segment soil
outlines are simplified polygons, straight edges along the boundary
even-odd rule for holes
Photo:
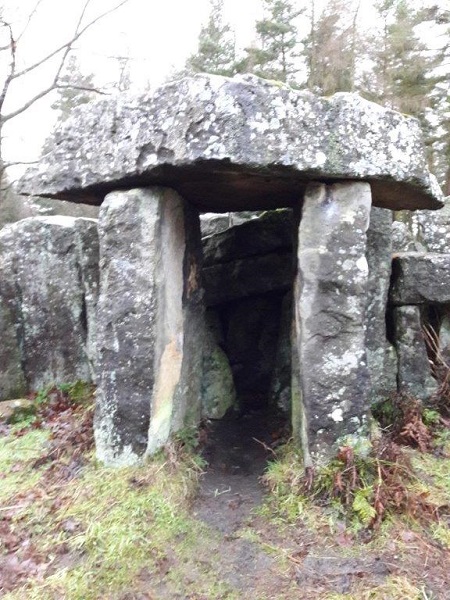
[[[263,504],[264,490],[260,478],[267,466],[267,461],[273,452],[271,448],[283,434],[283,421],[265,411],[251,411],[240,417],[234,417],[210,423],[204,456],[208,463],[208,468],[202,479],[198,496],[194,508],[194,515],[219,532],[222,540],[220,551],[223,570],[220,577],[244,598],[277,597],[284,589],[287,594],[291,584],[290,579],[280,575],[275,558],[264,552],[258,544],[239,537],[239,531],[252,524],[255,517],[254,510]],[[258,595],[264,592],[264,596]]]
[[[244,526],[251,514],[253,509],[262,504],[264,490],[259,478],[264,472],[271,453],[271,445],[280,433],[281,421],[262,411],[252,411],[242,416],[211,422],[209,426],[208,441],[204,451],[204,457],[208,464],[208,469],[202,479],[199,495],[195,508],[195,513],[198,517],[228,536]]]
[[[449,553],[437,545],[431,546],[423,542],[420,536],[403,529],[395,532],[391,547],[364,551],[364,541],[346,533],[344,528],[332,535],[327,527],[323,536],[307,529],[305,525],[288,526],[283,530],[259,515],[257,509],[264,503],[265,491],[260,479],[273,453],[272,448],[285,434],[282,421],[263,411],[253,411],[239,418],[232,418],[211,423],[204,455],[208,463],[193,510],[195,516],[217,530],[219,537],[218,551],[221,556],[221,577],[243,600],[300,599],[322,598],[331,593],[357,593],[358,588],[376,587],[384,584],[389,576],[404,576],[410,581],[429,582],[423,588],[430,598],[450,599],[448,569]],[[247,527],[257,534],[260,541],[250,541],[241,536]],[[405,551],[399,554],[398,541],[408,543]]]

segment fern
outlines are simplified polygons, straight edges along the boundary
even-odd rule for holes
[[[364,526],[368,526],[375,519],[377,515],[375,508],[371,505],[367,498],[367,496],[373,492],[372,487],[356,489],[352,505],[353,510]]]

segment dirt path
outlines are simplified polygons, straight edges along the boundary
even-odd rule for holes
[[[242,530],[254,520],[254,509],[263,503],[264,489],[259,479],[266,467],[270,451],[267,449],[280,430],[280,422],[272,419],[267,414],[255,411],[237,419],[218,421],[212,424],[205,452],[205,457],[209,465],[201,483],[199,495],[194,507],[194,515],[222,534],[222,543],[219,551],[222,557],[222,579],[241,594],[243,598],[274,598],[285,597],[281,591],[291,587],[290,578],[283,577],[277,568],[275,559],[261,550],[257,544],[240,537],[238,532]]]
[[[336,543],[330,546],[300,524],[296,530],[286,530],[284,537],[254,512],[264,501],[264,490],[259,479],[265,470],[270,453],[267,448],[279,434],[280,425],[265,414],[255,412],[233,421],[218,421],[212,425],[205,453],[209,466],[201,483],[199,495],[194,506],[194,515],[219,533],[218,550],[221,566],[219,576],[244,600],[300,600],[323,597],[330,593],[344,594],[351,592],[358,583],[363,581],[370,586],[382,586],[390,575],[401,575],[412,579],[413,572],[420,569],[420,564],[413,565],[414,551],[403,563],[392,548],[381,552],[367,549],[358,556],[349,556],[350,548],[344,535],[336,533]],[[266,547],[278,550],[278,557],[284,555],[289,558],[283,567],[273,553],[267,553],[261,545],[242,536],[246,526],[259,533]],[[439,589],[445,578],[435,559],[442,554],[436,551],[436,558],[430,554],[428,561]],[[382,590],[376,598],[387,598],[391,592],[387,590],[384,596]],[[440,591],[438,598],[449,598]],[[328,532],[323,539],[330,537]]]
[[[210,525],[229,535],[243,526],[250,516],[252,509],[261,504],[263,497],[263,489],[259,479],[267,465],[268,453],[264,445],[270,443],[271,439],[268,427],[268,416],[254,412],[240,418],[213,422],[205,451],[208,468],[202,480],[199,496],[195,510],[196,515]]]

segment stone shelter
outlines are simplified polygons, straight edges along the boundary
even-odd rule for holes
[[[167,84],[147,96],[119,95],[80,107],[54,132],[49,151],[26,174],[19,185],[21,193],[101,205],[98,232],[99,253],[98,288],[87,257],[78,252],[91,222],[70,224],[70,251],[55,238],[51,250],[69,255],[84,289],[78,304],[69,303],[68,314],[84,323],[79,335],[87,364],[94,362],[97,387],[96,442],[98,457],[110,465],[133,464],[164,446],[172,433],[209,415],[219,415],[218,403],[205,406],[204,389],[220,382],[219,391],[233,396],[233,383],[245,386],[244,378],[230,372],[230,360],[212,334],[211,307],[257,293],[293,290],[288,300],[279,295],[278,329],[289,338],[289,398],[282,401],[289,412],[293,438],[302,444],[306,465],[322,460],[345,438],[366,435],[370,402],[385,388],[396,385],[396,358],[386,332],[386,314],[391,268],[390,210],[440,209],[443,205],[441,190],[428,170],[419,124],[413,119],[364,100],[354,93],[322,98],[252,76],[225,77],[200,75]],[[199,214],[204,212],[275,211],[274,216],[258,219],[259,235],[251,221],[215,242],[201,241]],[[0,237],[0,255],[14,255],[11,229]],[[9,289],[0,308],[14,322],[14,290]],[[248,373],[244,357],[236,361]],[[408,263],[399,261],[407,278]],[[94,297],[97,315],[91,319]],[[25,372],[28,385],[35,384]]]

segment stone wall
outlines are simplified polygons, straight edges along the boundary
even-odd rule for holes
[[[425,399],[435,392],[439,366],[426,344],[422,326],[431,324],[439,335],[440,350],[450,355],[449,317],[450,313],[450,257],[444,244],[438,245],[438,225],[428,232],[429,244],[441,252],[397,252],[392,262],[392,213],[385,209],[371,208],[369,222],[364,183],[355,184],[355,204],[351,219],[344,210],[348,197],[340,199],[341,187],[335,186],[303,207],[303,224],[299,228],[297,297],[292,300],[296,222],[292,210],[271,211],[203,239],[203,267],[201,255],[197,212],[172,191],[158,188],[112,193],[101,208],[100,300],[97,222],[93,220],[64,217],[30,218],[4,228],[0,234],[0,399],[16,397],[55,382],[97,379],[99,386],[96,433],[99,457],[109,464],[127,464],[162,446],[174,431],[203,417],[221,418],[228,412],[271,406],[291,415],[292,400],[304,409],[292,415],[294,427],[316,457],[339,438],[359,430],[369,405],[397,389]],[[354,381],[339,361],[346,356],[340,340],[353,349],[348,339],[354,332],[358,347],[350,352],[357,361]],[[302,306],[297,332],[292,346],[292,318],[294,307]],[[353,290],[353,267],[363,277]],[[333,233],[329,205],[338,227]],[[316,357],[327,356],[327,362],[318,365]],[[308,216],[308,211],[323,212],[322,216]],[[349,240],[349,234],[358,235],[359,242]],[[330,238],[324,237],[324,217]]]
[[[398,358],[398,389],[412,394],[426,400],[434,393],[448,369],[448,346],[447,325],[450,312],[450,217],[450,199],[447,198],[443,209],[435,211],[418,211],[410,215],[406,213],[397,213],[393,226],[394,252],[392,281],[389,300],[388,319]]]

